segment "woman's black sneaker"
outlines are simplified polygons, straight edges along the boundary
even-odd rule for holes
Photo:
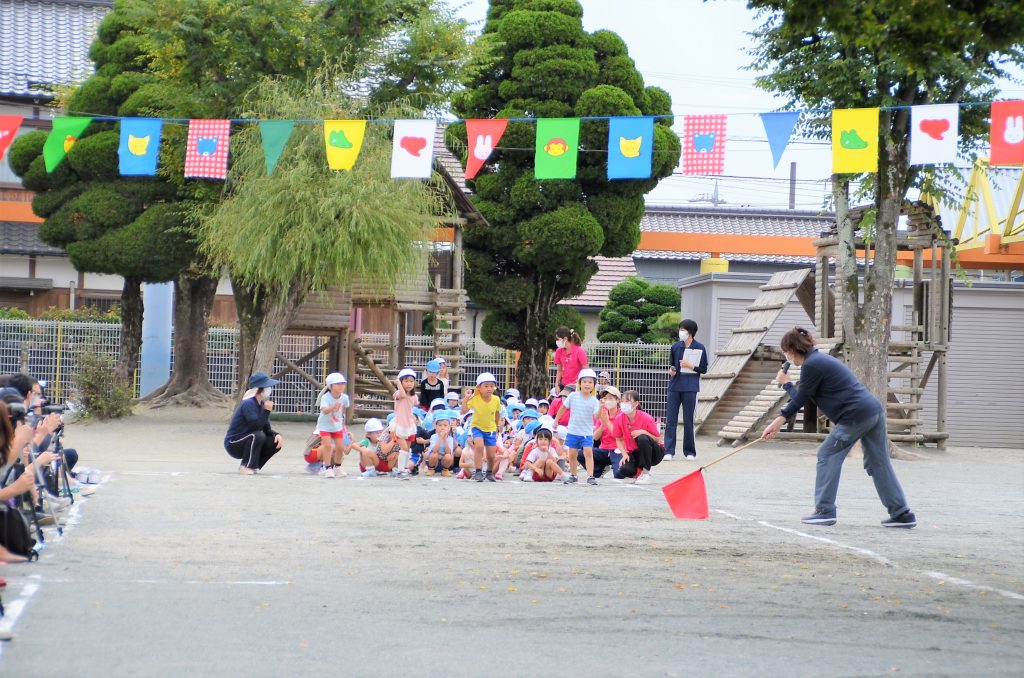
[[[917,524],[916,517],[914,513],[908,510],[894,518],[891,518],[881,521],[882,526],[894,528],[914,528]]]

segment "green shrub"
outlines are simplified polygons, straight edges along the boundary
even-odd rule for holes
[[[82,346],[76,357],[76,365],[78,370],[75,400],[83,417],[101,419],[119,418],[131,414],[134,395],[134,390],[131,384],[123,382],[117,375],[113,358],[101,352],[94,346]]]
[[[51,306],[39,316],[39,319],[70,322],[94,322],[121,323],[119,306],[115,305],[105,312],[93,306],[85,306],[73,310]]]
[[[0,319],[10,319],[27,320],[32,318],[27,312],[22,309],[13,307],[0,307]]]

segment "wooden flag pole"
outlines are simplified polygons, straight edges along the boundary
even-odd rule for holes
[[[723,460],[749,448],[765,440],[761,437],[736,449],[701,467],[701,470],[706,469],[713,465],[718,463]]]

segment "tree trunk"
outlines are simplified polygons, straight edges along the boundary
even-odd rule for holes
[[[241,328],[238,379],[238,396],[244,393],[249,375],[258,370],[270,374],[281,339],[309,291],[309,283],[304,280],[293,282],[283,300],[261,288],[257,289],[246,287],[242,283],[234,284],[234,292]]]
[[[161,407],[169,404],[197,406],[226,403],[229,399],[209,382],[208,351],[209,317],[219,280],[216,276],[198,274],[192,270],[187,270],[179,275],[175,283],[174,332],[174,362],[172,375],[168,383],[146,398],[152,407]]]
[[[524,335],[525,345],[521,352],[517,372],[518,387],[523,394],[542,394],[546,398],[551,385],[547,364],[547,357],[550,338],[547,331],[548,321],[554,307],[554,294],[540,280],[536,280],[537,290],[534,300],[527,308],[524,326]]]
[[[837,288],[842,297],[842,323],[844,338],[844,356],[849,367],[884,407],[888,400],[888,358],[891,333],[893,283],[897,249],[897,228],[905,186],[907,169],[905,151],[886,137],[880,154],[875,219],[871,241],[874,257],[865,259],[862,302],[856,262],[855,230],[848,213],[848,179],[836,177],[834,190],[839,238],[837,272]],[[921,456],[908,453],[890,443],[891,455],[898,458],[917,458]]]
[[[120,380],[130,384],[134,383],[134,378],[139,362],[142,340],[143,302],[141,286],[142,282],[140,278],[134,277],[126,277],[124,281],[120,304],[121,308],[121,333],[119,358],[116,367],[116,371]]]

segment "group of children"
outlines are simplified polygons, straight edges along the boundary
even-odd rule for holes
[[[580,464],[585,467],[588,485],[598,485],[598,478],[611,470],[615,479],[650,483],[650,470],[666,456],[659,426],[651,416],[640,409],[640,396],[635,390],[622,393],[608,382],[608,375],[586,368],[579,371],[576,383],[552,390],[552,399],[521,398],[518,389],[509,388],[499,397],[495,375],[484,371],[477,376],[475,388],[466,388],[462,394],[448,388],[447,366],[442,358],[427,362],[426,377],[418,384],[415,370],[408,368],[399,371],[393,411],[384,422],[374,417],[365,423],[365,438],[355,443],[345,429],[344,414],[349,405],[344,374],[334,373],[327,377],[327,386],[318,399],[319,415],[317,426],[319,445],[306,451],[307,469],[324,477],[346,476],[340,465],[347,454],[357,453],[363,478],[386,474],[406,480],[418,474],[497,482],[513,471],[522,481],[576,483]]]

